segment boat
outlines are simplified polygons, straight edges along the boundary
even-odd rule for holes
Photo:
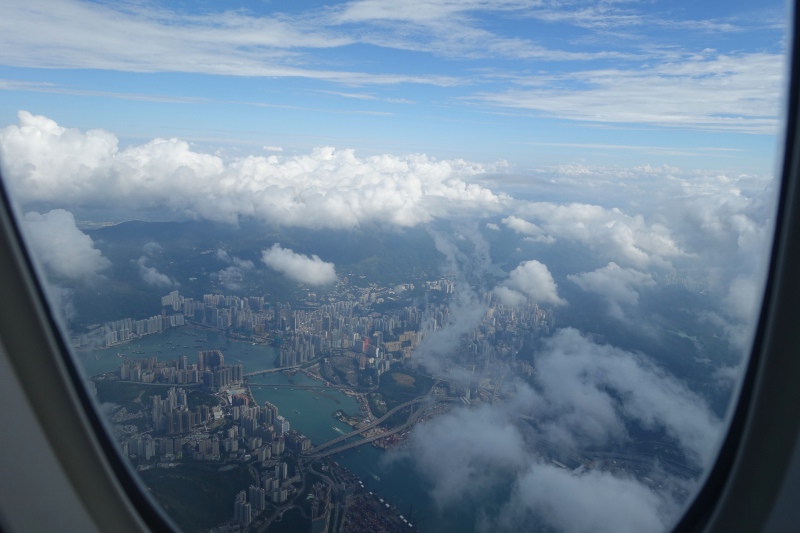
[[[294,409],[293,410],[294,412],[299,415],[300,414],[301,414],[298,410]]]
[[[312,397],[316,400],[319,400],[320,398],[316,396],[314,396]]]

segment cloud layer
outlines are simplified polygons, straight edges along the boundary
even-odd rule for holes
[[[759,291],[769,244],[776,185],[770,176],[723,173],[716,171],[684,170],[670,166],[600,167],[579,163],[535,169],[521,178],[501,164],[489,165],[456,159],[438,161],[423,154],[358,157],[354,151],[320,147],[306,154],[229,157],[198,151],[179,139],[161,139],[121,148],[115,134],[102,130],[78,131],[23,111],[17,124],[0,129],[0,152],[5,180],[23,208],[41,210],[43,206],[80,210],[111,209],[121,218],[141,216],[142,210],[235,223],[244,216],[286,226],[347,229],[372,225],[408,227],[454,217],[474,219],[492,217],[485,227],[499,236],[513,230],[514,237],[503,238],[516,245],[523,257],[506,282],[501,282],[496,290],[507,304],[529,298],[551,304],[564,303],[557,286],[567,280],[598,294],[612,290],[592,280],[613,273],[598,270],[612,263],[618,266],[617,278],[637,271],[656,280],[665,276],[680,277],[706,288],[719,309],[704,317],[740,348],[750,333],[734,334],[756,312],[754,297]],[[565,246],[578,247],[601,262],[553,275],[547,268],[525,263],[527,250]],[[627,293],[602,294],[618,316],[648,281],[615,279],[616,289],[627,287]],[[243,266],[230,262],[219,278],[231,288],[244,276]],[[147,264],[141,272],[153,283],[165,282]],[[485,271],[491,260],[486,252],[479,270]]]
[[[119,207],[131,210],[162,206],[184,216],[236,222],[239,216],[249,216],[285,225],[315,228],[325,227],[350,228],[369,223],[383,223],[401,226],[413,226],[456,211],[496,212],[508,198],[466,180],[493,168],[461,160],[434,160],[422,154],[402,156],[386,155],[360,158],[352,151],[323,147],[301,156],[250,156],[227,161],[215,155],[193,151],[188,143],[175,139],[159,139],[120,150],[115,135],[103,130],[80,131],[61,127],[49,118],[19,112],[19,125],[0,129],[0,155],[8,181],[22,202],[58,202],[79,207],[106,206],[120,198]]]
[[[566,531],[663,531],[682,508],[673,493],[682,489],[687,481],[662,473],[654,461],[649,480],[603,467],[602,461],[573,470],[557,467],[543,451],[598,453],[608,448],[618,450],[630,439],[628,426],[633,423],[652,431],[663,431],[674,440],[692,465],[703,467],[712,459],[720,434],[721,421],[713,414],[704,400],[681,382],[640,355],[609,346],[596,344],[573,329],[563,329],[547,340],[536,361],[537,373],[532,387],[519,381],[507,389],[507,401],[471,409],[460,407],[413,430],[409,449],[398,453],[408,456],[432,486],[432,496],[443,513],[449,505],[479,498],[504,486],[512,489],[497,515],[478,517],[482,530],[518,531],[523,527],[540,524]]]

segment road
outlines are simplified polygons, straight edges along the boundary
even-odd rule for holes
[[[399,405],[389,411],[382,417],[368,424],[360,429],[351,432],[326,442],[310,449],[303,453],[304,456],[310,456],[322,449],[356,436],[380,424],[397,412],[408,406],[413,404],[432,400],[432,397],[426,395],[414,399]]]
[[[414,425],[419,418],[426,411],[426,407],[422,407],[411,414],[405,423],[393,429],[380,434],[369,437],[322,452],[318,451],[320,447],[307,451],[313,453],[312,455],[307,456],[310,460],[325,457],[331,455],[372,442],[379,439],[396,433],[401,432]],[[353,436],[355,432],[348,434],[348,436]],[[439,401],[453,401],[449,399]],[[332,441],[330,441],[325,445],[329,445]],[[317,454],[311,451],[317,451]]]
[[[248,385],[253,388],[270,389],[268,388],[285,389],[321,390],[332,389],[358,391],[367,391],[374,390],[374,387],[371,388],[367,387],[356,387],[341,385],[309,385],[287,384],[261,384],[248,382]]]
[[[293,365],[295,366],[290,366],[267,369],[260,370],[244,374],[244,377],[250,377],[258,375],[279,372],[292,369],[300,368],[302,365]]]

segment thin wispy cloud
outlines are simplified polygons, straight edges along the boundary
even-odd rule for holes
[[[420,83],[439,85],[452,85],[458,82],[448,76],[388,74],[328,70],[301,67],[308,62],[291,49],[312,49],[344,46],[354,43],[353,39],[317,26],[308,28],[272,17],[257,17],[238,12],[227,12],[204,15],[182,15],[162,9],[147,10],[139,6],[122,5],[116,8],[72,0],[51,5],[33,5],[23,2],[6,2],[0,9],[0,62],[6,65],[43,68],[85,68],[118,70],[134,72],[179,72],[239,76],[299,77],[359,85],[368,84]]]
[[[729,15],[711,19],[694,19],[660,6],[649,9],[635,2],[595,2],[577,7],[574,3],[524,0],[416,1],[384,2],[361,0],[308,8],[284,7],[281,11],[225,10],[195,12],[142,3],[101,4],[67,0],[47,7],[14,0],[0,6],[0,65],[45,69],[87,69],[141,73],[175,73],[299,80],[324,85],[311,89],[365,104],[361,109],[325,109],[269,98],[232,102],[208,97],[99,90],[93,87],[70,87],[48,82],[5,81],[2,89],[168,103],[235,103],[295,111],[386,116],[392,104],[420,103],[422,99],[383,90],[406,85],[453,90],[435,95],[425,93],[421,103],[456,108],[471,106],[532,112],[531,119],[548,118],[591,123],[648,125],[744,133],[774,134],[777,124],[775,103],[782,89],[783,69],[781,52],[712,50],[701,36],[732,33],[774,32],[774,14],[767,8],[750,19]],[[362,50],[376,47],[392,55],[392,60],[356,61]],[[379,88],[380,92],[341,90],[342,86]],[[488,73],[486,60],[502,60]],[[613,33],[639,31],[635,39]],[[342,52],[344,59],[330,60],[331,55]],[[565,35],[548,39],[562,28]]]
[[[64,87],[53,83],[0,79],[0,90],[13,91],[19,91],[98,98],[109,98],[136,101],[176,104],[207,103],[210,99],[175,95],[155,95],[140,93],[128,93],[75,89]]]
[[[634,70],[609,69],[576,72],[560,76],[532,77],[528,82],[529,88],[521,87],[497,93],[487,92],[474,97],[484,103],[504,107],[536,111],[546,116],[590,122],[649,124],[658,126],[772,135],[777,134],[780,97],[783,91],[783,57],[776,54],[755,53],[732,56],[720,55]]]

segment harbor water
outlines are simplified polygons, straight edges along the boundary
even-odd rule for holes
[[[412,460],[397,453],[387,452],[368,444],[330,457],[336,462],[358,476],[367,490],[379,495],[413,523],[415,528],[423,532],[447,530],[469,531],[473,517],[470,513],[439,510],[431,498],[430,487],[415,468]],[[100,350],[76,351],[75,355],[85,375],[90,376],[118,369],[124,357],[137,358],[156,356],[161,362],[187,355],[191,363],[197,361],[197,351],[219,349],[223,353],[226,363],[243,364],[245,373],[274,368],[276,351],[273,347],[229,339],[216,332],[188,327],[181,327],[141,338],[126,344]],[[325,384],[298,372],[293,375],[276,372],[252,377],[249,381],[254,399],[261,405],[266,401],[274,403],[293,428],[309,437],[315,445],[353,431],[350,426],[334,418],[334,413],[340,410],[348,415],[358,415],[359,403],[355,398],[332,388],[320,388]],[[303,386],[315,387],[308,391]]]

